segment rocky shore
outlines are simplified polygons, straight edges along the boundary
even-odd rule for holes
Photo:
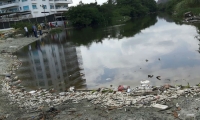
[[[131,92],[119,92],[114,89],[114,87],[106,88],[101,88],[97,90],[85,91],[78,91],[70,90],[66,92],[62,92],[58,94],[54,93],[52,89],[51,90],[41,89],[36,90],[28,91],[24,87],[20,85],[20,81],[15,72],[21,65],[21,61],[15,55],[11,54],[23,47],[37,40],[37,38],[19,38],[6,41],[2,41],[0,44],[0,49],[1,53],[0,58],[0,65],[1,69],[0,71],[1,79],[0,84],[1,82],[0,90],[1,88],[0,97],[0,120],[61,120],[81,119],[90,120],[96,119],[99,120],[108,120],[112,119],[121,120],[160,120],[189,119],[194,120],[192,119],[200,120],[200,114],[199,110],[200,104],[200,86],[195,86],[191,87],[189,86],[185,87],[177,86],[166,85],[160,86],[155,87],[151,86],[145,88],[140,86],[135,88],[131,88]]]

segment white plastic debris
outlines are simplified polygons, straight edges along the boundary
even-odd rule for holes
[[[69,91],[74,92],[74,86],[73,86],[69,88]]]
[[[179,106],[179,104],[177,102],[176,105],[177,109]]]
[[[9,46],[9,48],[17,48],[19,46]]]
[[[28,93],[32,94],[36,92],[37,91],[32,91],[28,92]]]
[[[129,87],[127,90],[128,93],[132,91],[131,90]]]
[[[58,94],[62,96],[66,95],[66,93],[65,92],[61,92],[61,93]]]
[[[163,109],[163,110],[168,108],[168,106],[167,105],[157,104],[153,104],[152,107],[159,108],[159,109]]]

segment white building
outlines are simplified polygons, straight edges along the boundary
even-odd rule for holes
[[[31,16],[34,17],[38,17],[46,15],[53,14],[59,12],[63,12],[68,10],[68,4],[71,4],[72,2],[72,0],[0,0],[0,13],[12,12],[16,12],[31,11]],[[42,13],[42,12],[46,12],[47,13]]]

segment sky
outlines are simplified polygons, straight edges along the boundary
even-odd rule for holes
[[[72,0],[73,2],[73,4],[69,4],[69,6],[75,6],[81,1],[79,0]],[[82,0],[83,3],[94,3],[96,1],[94,0]],[[99,4],[102,4],[108,0],[97,0],[98,5]]]
[[[73,4],[69,4],[69,6],[75,6],[81,1],[79,0],[72,0],[73,2]],[[95,0],[82,0],[83,3],[92,3],[93,2],[94,4]],[[99,4],[102,4],[108,1],[106,0],[97,0],[98,5]],[[156,1],[158,0],[154,0]]]

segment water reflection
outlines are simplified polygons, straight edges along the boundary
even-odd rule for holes
[[[18,53],[23,62],[23,67],[17,72],[24,73],[20,76],[18,76],[24,80],[23,85],[28,87],[29,88],[47,88],[45,89],[53,88],[57,91],[64,91],[70,87],[71,86],[75,86],[75,88],[83,88],[87,87],[85,83],[84,73],[82,65],[82,61],[80,49],[77,47],[73,46],[70,42],[66,42],[61,44],[62,41],[65,41],[65,32],[62,32],[64,33],[52,35],[52,41],[48,39],[43,39],[32,44],[25,48],[21,51]],[[48,43],[50,42],[54,42],[52,43]],[[28,58],[27,56],[28,53]],[[26,77],[29,76],[28,78]]]
[[[153,16],[148,16],[132,20],[122,25],[118,25],[105,28],[88,28],[77,30],[68,30],[69,34],[67,35],[69,36],[68,39],[72,41],[74,44],[79,45],[85,45],[89,47],[93,42],[99,43],[98,42],[102,43],[104,39],[122,39],[126,37],[132,37],[136,34],[140,33],[142,29],[145,29],[153,25],[157,22],[157,16],[155,15],[151,15]]]
[[[199,83],[199,82],[200,56],[197,51],[199,48],[199,42],[193,37],[198,35],[195,27],[190,25],[178,25],[170,21],[170,23],[163,19],[158,18],[157,17],[158,21],[155,25],[145,29],[137,30],[137,34],[134,34],[133,29],[127,29],[126,33],[120,34],[122,37],[113,37],[114,38],[105,37],[101,42],[96,42],[95,38],[94,39],[95,42],[91,43],[89,47],[81,46],[81,48],[86,76],[87,81],[87,85],[92,88],[112,85],[127,84],[133,86],[140,84],[140,80],[150,79],[152,85],[160,85],[165,83],[176,84],[176,85],[183,84],[187,85],[187,81],[192,85]],[[160,81],[156,79],[156,76],[162,76]],[[147,75],[154,75],[154,78],[148,78]],[[118,27],[121,31],[125,25]],[[131,28],[134,24],[134,22],[132,26],[130,23],[127,27]],[[131,33],[132,31],[132,35],[130,35],[125,35]],[[148,62],[144,61],[148,58]],[[158,59],[162,59],[159,61]]]
[[[171,21],[173,20],[168,16],[167,17],[163,16],[148,16],[144,18],[138,18],[137,20],[129,22],[123,25],[114,26],[105,28],[90,28],[79,30],[68,30],[59,34],[51,35],[46,39],[36,42],[29,47],[28,46],[18,53],[24,62],[22,67],[19,72],[23,73],[21,77],[25,80],[24,84],[33,87],[39,86],[40,87],[53,87],[61,91],[72,85],[79,87],[80,86],[90,88],[105,87],[109,87],[111,84],[117,86],[120,84],[124,84],[132,86],[140,85],[140,80],[150,79],[152,85],[160,85],[166,83],[179,85],[180,84],[187,84],[188,82],[192,85],[199,83],[200,56],[199,51],[200,45],[199,40],[194,36],[199,36],[198,28],[191,25],[181,25]],[[161,76],[161,80],[156,79],[156,76]],[[155,75],[151,78],[148,78],[148,75]],[[81,77],[85,72],[85,78]],[[74,45],[79,46],[81,47],[75,47]],[[79,63],[84,63],[83,66]],[[26,56],[29,49],[28,56]],[[87,79],[86,83],[83,82]]]

